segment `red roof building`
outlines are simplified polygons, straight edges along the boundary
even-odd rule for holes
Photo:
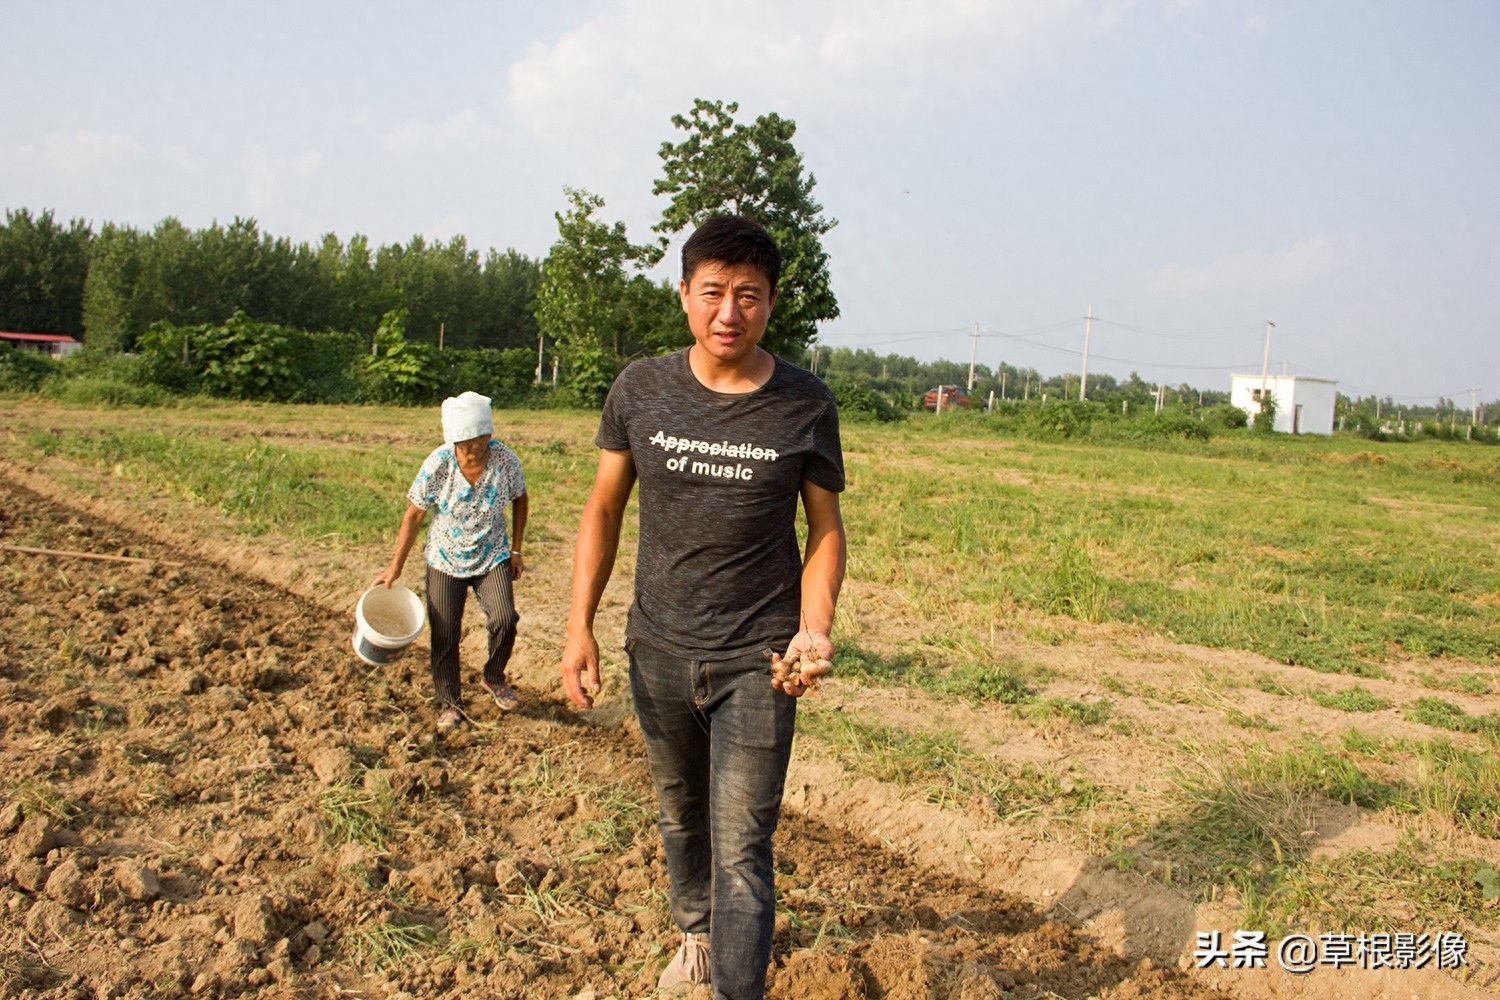
[[[10,332],[0,331],[0,341],[8,342],[16,347],[37,350],[56,358],[68,357],[83,346],[81,342],[70,336],[64,335]]]

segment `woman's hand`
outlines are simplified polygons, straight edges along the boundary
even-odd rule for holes
[[[521,552],[512,550],[509,559],[512,579],[517,580],[524,574],[525,568],[524,557]]]

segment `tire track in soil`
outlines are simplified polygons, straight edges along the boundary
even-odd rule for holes
[[[492,705],[472,705],[476,723],[448,740],[435,738],[420,653],[375,672],[349,650],[351,626],[310,601],[64,506],[0,477],[0,542],[147,557],[151,566],[0,553],[0,909],[0,997],[359,996],[645,996],[677,941],[666,909],[667,874],[651,821],[654,803],[634,728],[595,726],[551,695],[529,690],[520,710],[502,719]],[[1014,897],[934,869],[798,814],[785,814],[777,840],[779,899],[771,995],[797,998],[1216,997],[1177,971],[1121,958]],[[365,821],[364,843],[348,836],[352,820]]]

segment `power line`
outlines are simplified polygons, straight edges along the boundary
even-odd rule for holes
[[[1143,361],[1110,356],[1091,352],[1090,357],[1140,367],[1157,367],[1177,370],[1228,371],[1249,366],[1245,364],[1219,365],[1188,365],[1172,362]],[[1076,349],[1042,343],[1006,334],[995,332],[997,336],[1030,346],[1072,356],[1078,353]]]
[[[1141,334],[1169,339],[1198,340],[1204,339],[1204,334],[1218,334],[1210,339],[1225,339],[1249,334],[1253,330],[1258,330],[1258,324],[1241,324],[1194,328],[1170,328],[1150,329],[1100,318],[1096,316],[1094,322]]]
[[[923,339],[939,334],[967,332],[967,327],[948,328],[880,333],[870,335],[889,338],[882,340],[861,340],[856,344],[849,344],[823,343],[828,347],[842,347],[850,349],[858,349]]]

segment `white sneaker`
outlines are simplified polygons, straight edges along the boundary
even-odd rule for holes
[[[677,953],[661,974],[658,985],[659,993],[677,995],[688,993],[696,985],[710,983],[709,939],[707,934],[684,933],[682,943]]]

